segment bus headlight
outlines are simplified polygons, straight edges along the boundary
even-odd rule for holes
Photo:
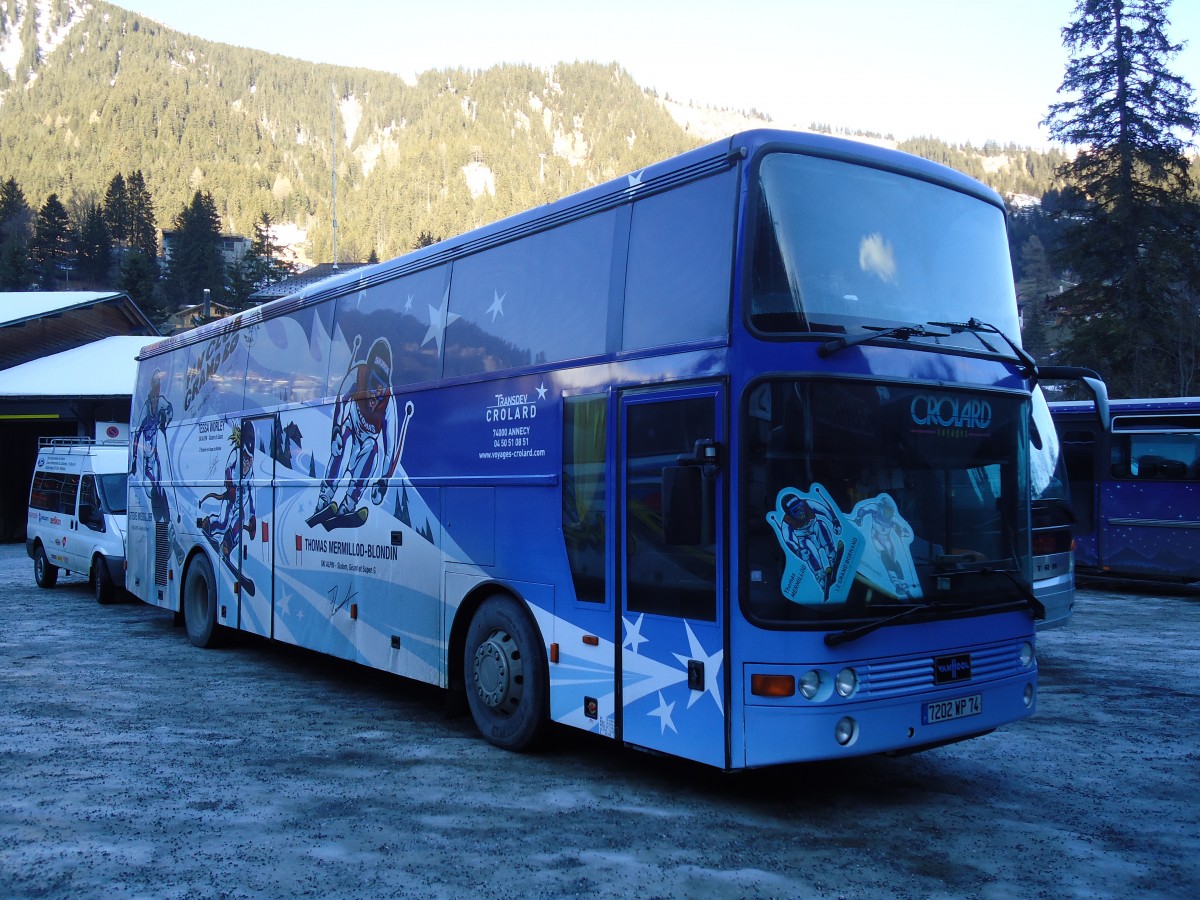
[[[1019,654],[1020,662],[1023,667],[1027,668],[1031,666],[1035,659],[1035,650],[1032,642],[1026,641],[1021,644]]]
[[[1025,685],[1023,699],[1024,705],[1028,708],[1032,707],[1035,691],[1034,685],[1031,683]]]
[[[815,669],[807,672],[799,678],[798,691],[806,700],[813,700],[819,695],[821,687],[822,681],[821,673]]]
[[[844,717],[839,720],[835,726],[835,739],[840,746],[851,746],[857,739],[859,731],[858,725],[855,719],[851,717]]]
[[[847,667],[841,670],[837,675],[835,681],[835,690],[842,698],[849,698],[857,691],[859,682],[856,671],[852,668]]]

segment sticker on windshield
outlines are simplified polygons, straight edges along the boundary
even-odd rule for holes
[[[863,535],[838,508],[825,488],[815,483],[809,491],[788,487],[778,493],[775,509],[765,515],[785,553],[786,560],[780,591],[792,602],[807,605],[840,604],[846,602],[865,543]]]
[[[910,548],[914,535],[912,528],[900,514],[892,497],[885,492],[873,498],[861,501],[851,510],[849,518],[854,525],[860,527],[867,526],[868,539],[856,574],[873,588],[900,599],[921,597],[922,593],[915,565]]]

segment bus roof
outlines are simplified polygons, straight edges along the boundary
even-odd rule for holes
[[[404,274],[431,267],[595,213],[618,206],[726,168],[741,160],[772,149],[785,150],[895,171],[966,193],[1004,209],[1003,200],[995,191],[975,179],[943,165],[901,151],[829,135],[771,129],[757,129],[745,131],[648,166],[605,183],[528,210],[375,265],[356,268],[305,287],[292,294],[222,320],[206,324],[143,348],[139,361],[251,323],[287,313],[328,298],[370,286]]]

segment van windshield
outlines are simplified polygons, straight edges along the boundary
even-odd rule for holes
[[[113,474],[101,474],[96,476],[100,497],[105,511],[111,514],[127,514],[127,502],[126,498],[128,474],[124,473],[115,473]]]

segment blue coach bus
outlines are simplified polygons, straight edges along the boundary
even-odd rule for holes
[[[1021,349],[1002,201],[993,191],[954,171],[905,154],[824,136],[764,130],[743,133],[562,200],[166,340],[142,351],[133,408],[128,588],[145,601],[181,614],[192,642],[207,647],[237,628],[465,693],[481,734],[502,748],[527,748],[551,722],[726,769],[926,748],[971,737],[1032,714],[1036,706],[1030,476],[1032,360]]]
[[[1093,401],[1064,401],[1049,404],[1066,458],[1073,505],[1078,518],[1075,529],[1077,566],[1082,574],[1185,583],[1200,581],[1200,398],[1114,399],[1098,420]]]
[[[1033,591],[1046,612],[1037,624],[1038,631],[1067,625],[1072,616],[1075,597],[1075,531],[1078,520],[1073,503],[1065,449],[1057,433],[1050,408],[1041,387],[1036,385],[1032,394],[1031,461],[1033,576]],[[1038,375],[1043,380],[1067,380],[1081,383],[1091,393],[1093,409],[1091,427],[1105,427],[1108,420],[1108,401],[1106,384],[1094,370],[1076,367],[1040,367]]]

